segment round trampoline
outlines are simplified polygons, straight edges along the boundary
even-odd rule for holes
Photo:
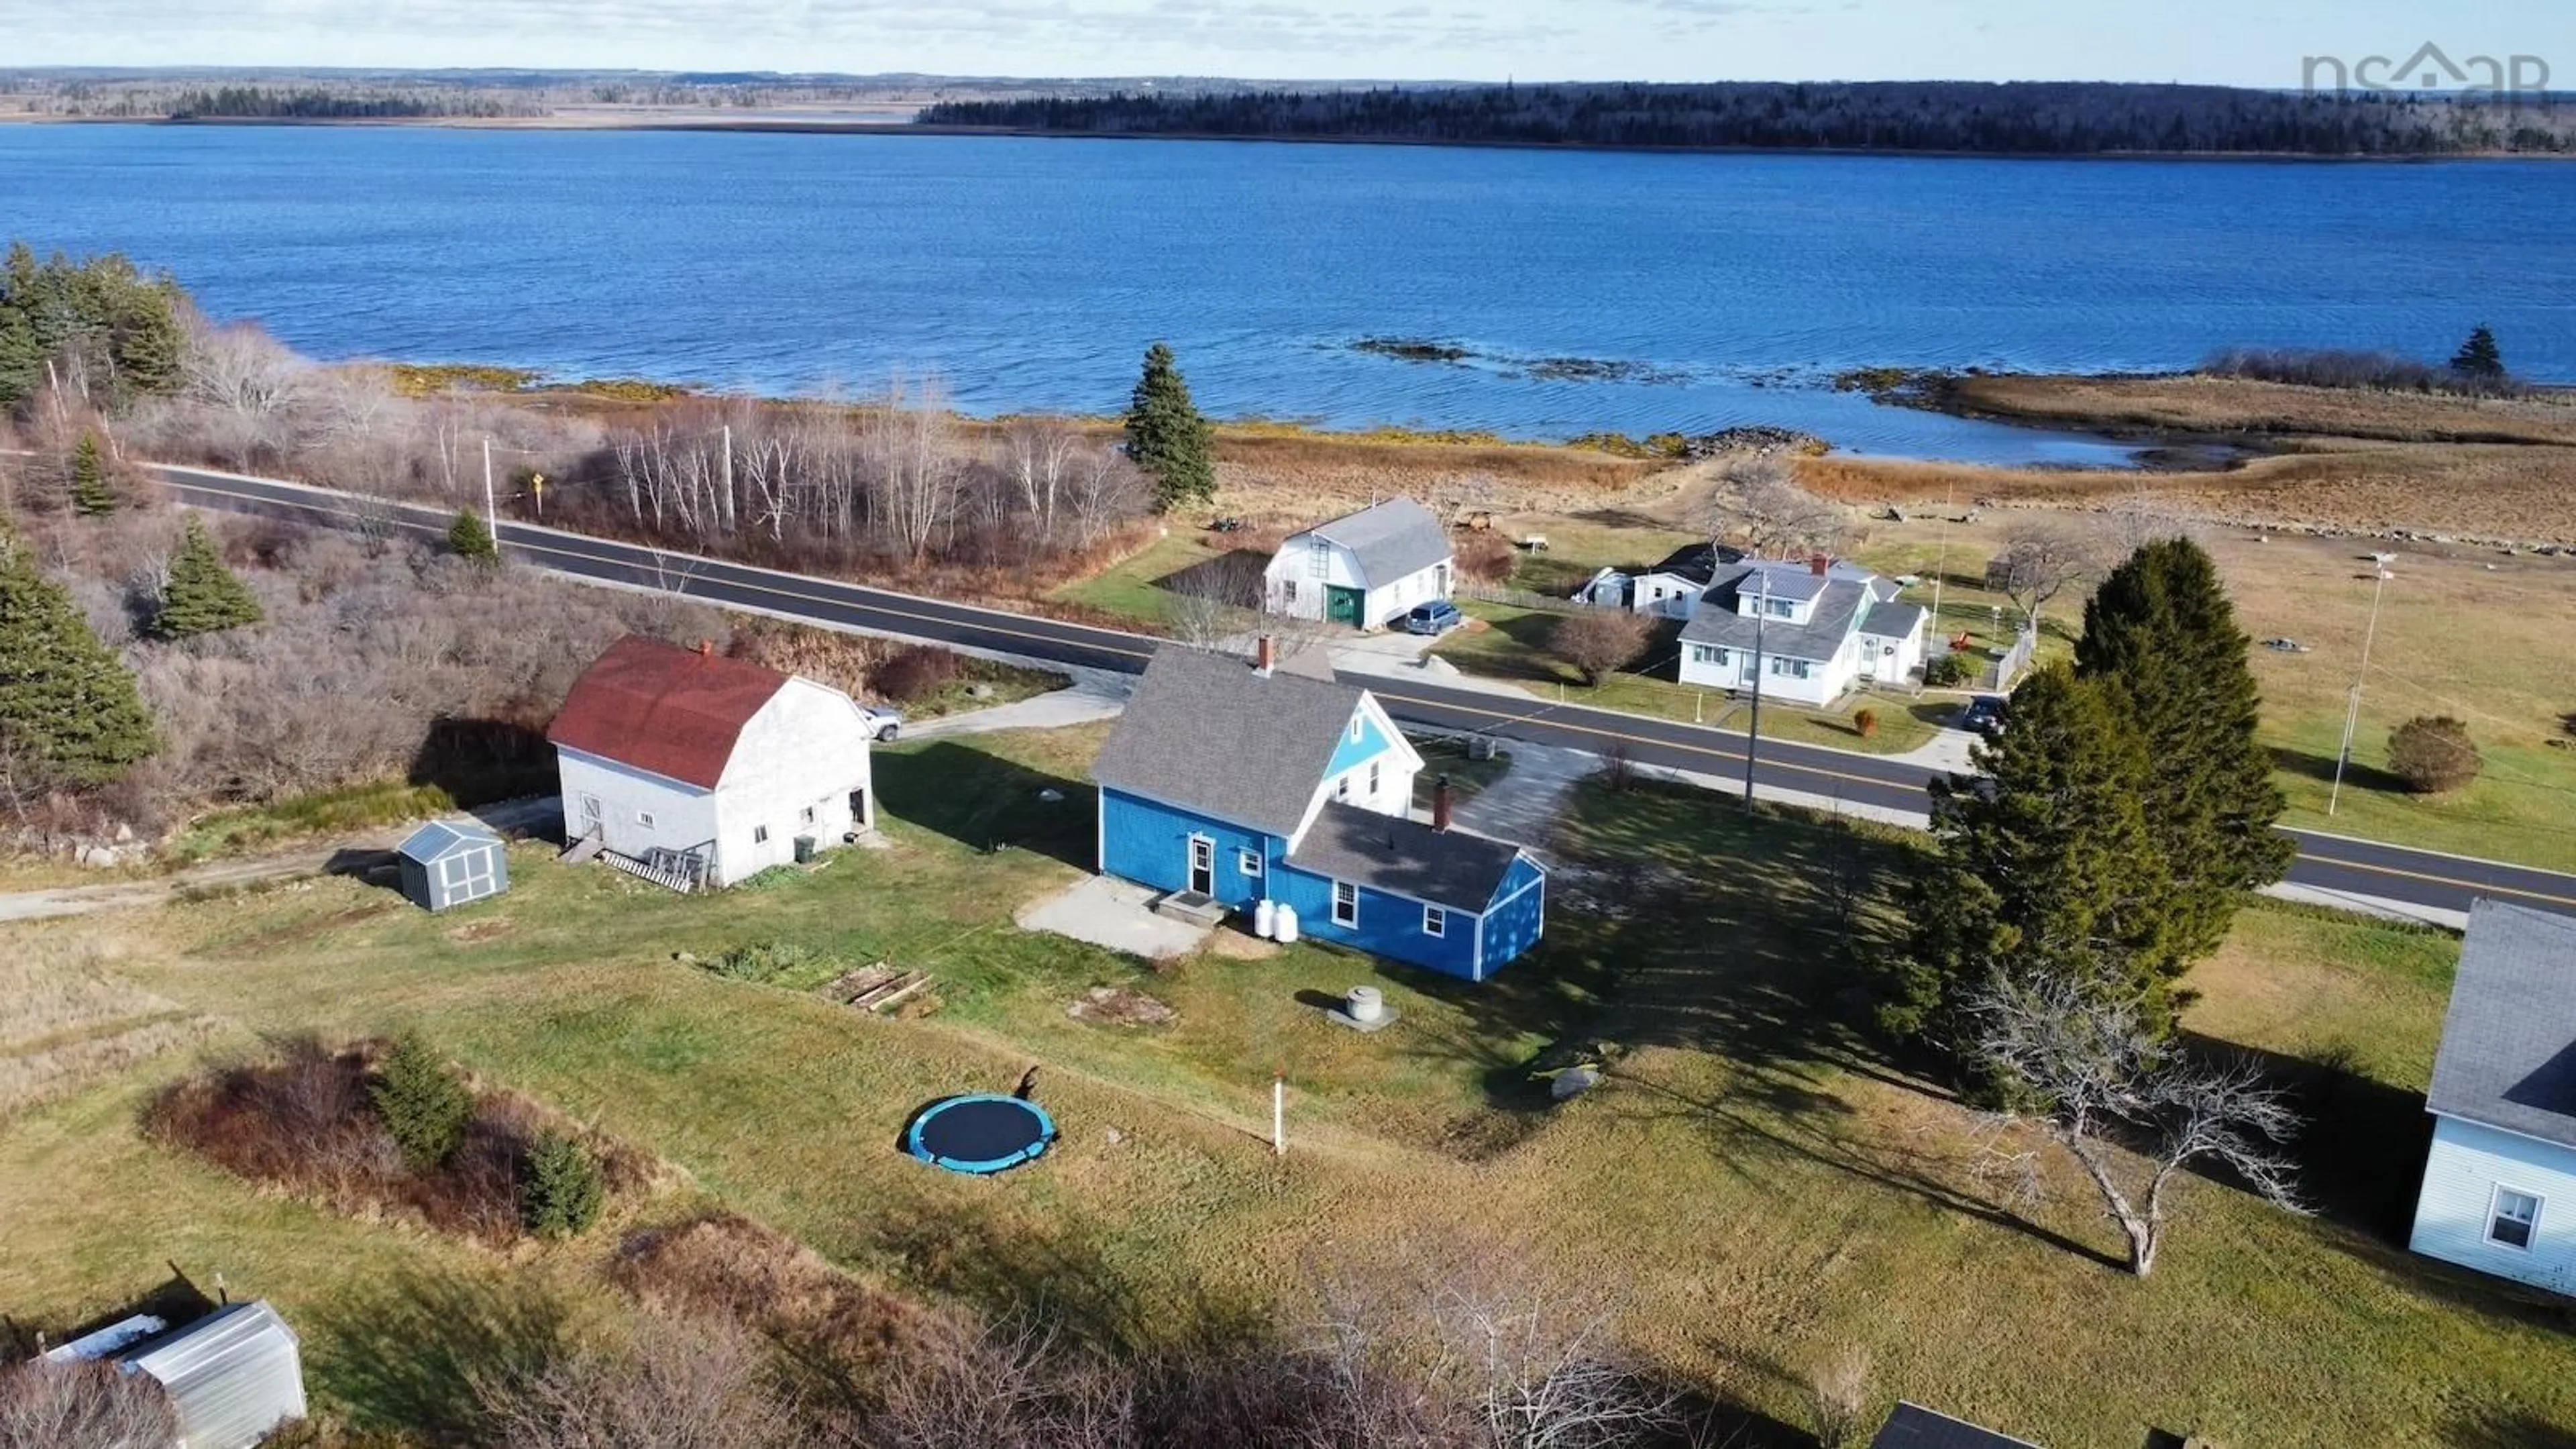
[[[906,1145],[913,1157],[948,1171],[986,1176],[1006,1171],[1042,1156],[1057,1134],[1055,1124],[1045,1111],[1032,1102],[1015,1097],[995,1095],[968,1095],[945,1099],[924,1109],[907,1132]]]

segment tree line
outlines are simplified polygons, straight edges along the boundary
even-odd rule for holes
[[[946,101],[924,108],[916,123],[1055,132],[1374,139],[1428,142],[1693,148],[1816,149],[2041,155],[2247,153],[2404,156],[2576,150],[2576,119],[2541,101],[2509,107],[2416,96],[2303,94],[2207,86],[2070,83],[1827,83],[1607,84],[1043,97]]]
[[[499,100],[469,94],[359,93],[318,88],[272,89],[256,86],[225,86],[183,92],[168,104],[167,115],[174,120],[231,119],[403,119],[438,117],[494,118],[514,113]]]
[[[40,259],[24,241],[12,243],[0,268],[0,414],[25,403],[50,385],[78,404],[116,410],[143,398],[174,394],[184,381],[188,304],[173,278],[145,275],[122,255],[111,254],[75,261],[59,253]]]

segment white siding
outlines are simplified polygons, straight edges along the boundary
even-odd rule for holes
[[[2410,1246],[2422,1254],[2558,1293],[2576,1293],[2576,1150],[2446,1117],[2437,1117]],[[2540,1197],[2543,1202],[2528,1250],[2488,1241],[2490,1217],[2499,1186]]]
[[[1382,814],[1410,818],[1415,784],[1425,762],[1372,695],[1364,695],[1358,708],[1390,744],[1373,759],[1380,767],[1379,789],[1373,797],[1367,790],[1369,761],[1344,774],[1327,776],[1318,786],[1289,842],[1291,849],[1301,842],[1326,803],[1336,799],[1339,781],[1349,779],[1351,793],[1344,802]]]
[[[827,848],[869,822],[852,823],[851,793],[867,790],[872,815],[870,738],[865,721],[848,697],[809,681],[794,678],[744,726],[716,793],[716,885],[730,885],[792,860],[796,836],[811,835]],[[754,838],[765,826],[767,840]]]
[[[637,858],[656,848],[684,851],[707,844],[718,836],[714,793],[567,747],[557,747],[566,840],[579,841],[595,829],[585,804],[594,800],[601,805],[596,826],[608,851]]]
[[[1853,652],[1848,643],[1832,661],[1808,661],[1808,678],[1774,672],[1774,662],[1786,657],[1765,652],[1761,694],[1765,701],[1815,706],[1827,705],[1848,693],[1854,682]],[[1729,647],[1727,665],[1699,662],[1693,645],[1683,643],[1677,679],[1686,686],[1750,692],[1753,650]]]
[[[1368,587],[1349,548],[1326,541],[1319,552],[1312,534],[1299,534],[1287,540],[1265,569],[1265,611],[1299,619],[1321,620],[1326,617],[1328,587],[1364,590],[1363,625],[1378,628],[1399,619],[1417,604],[1448,596],[1452,563],[1444,561],[1407,576]]]

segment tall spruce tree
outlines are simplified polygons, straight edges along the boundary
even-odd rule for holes
[[[1215,492],[1212,428],[1196,407],[1169,347],[1159,341],[1150,348],[1124,424],[1130,459],[1154,480],[1154,507],[1161,512],[1212,499]]]
[[[64,590],[43,576],[25,547],[12,538],[0,543],[0,742],[12,786],[21,791],[108,783],[156,748],[151,719],[139,697],[133,676],[100,640]]]
[[[70,500],[75,513],[87,517],[106,516],[116,511],[118,499],[108,480],[105,461],[97,434],[84,432],[75,447],[70,464]]]
[[[2141,796],[2149,773],[2144,746],[2105,691],[2058,663],[2034,673],[2013,695],[2008,727],[1972,755],[1978,775],[1949,777],[1932,784],[1933,852],[1911,885],[1912,949],[1896,971],[1884,1017],[1890,1028],[1942,1045],[1952,1042],[1961,1006],[2000,977],[2011,982],[2066,981],[2136,1007],[2160,1031],[2171,1023],[2169,983],[2182,965],[2169,937],[2166,870],[2147,827]]]
[[[2205,550],[2186,538],[2146,544],[2111,573],[2088,604],[2076,656],[2078,674],[2101,684],[2146,744],[2150,768],[2144,796],[2148,829],[2172,876],[2175,940],[2188,960],[2217,950],[2245,893],[2279,881],[2295,857],[2295,848],[2272,829],[2286,803],[2273,777],[2272,757],[2257,741],[2261,698],[2250,664],[2250,639],[2239,626],[2216,566]]]
[[[154,621],[154,632],[165,638],[183,638],[257,624],[265,617],[256,599],[226,564],[199,517],[191,515],[180,547],[171,559],[163,601]]]
[[[2507,372],[2495,335],[2489,325],[2482,323],[2477,325],[2451,361],[2450,366],[2455,373],[2481,383],[2497,382],[2505,379]]]

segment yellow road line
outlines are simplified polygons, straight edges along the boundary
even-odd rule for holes
[[[2308,856],[2309,864],[2336,867],[2452,887],[2478,894],[2506,896],[2576,908],[2576,897],[2555,895],[2496,883],[2472,881],[2415,870],[2324,856]]]
[[[1562,720],[1544,719],[1530,713],[1510,713],[1374,690],[1380,699],[1483,716],[1512,724],[1527,724],[1540,727],[1594,735],[1616,741],[1702,754],[1740,765],[1745,752],[1670,740]],[[1774,757],[1765,761],[1765,767],[1792,771],[1889,790],[1903,790],[1907,787],[1887,780],[1852,774]]]

